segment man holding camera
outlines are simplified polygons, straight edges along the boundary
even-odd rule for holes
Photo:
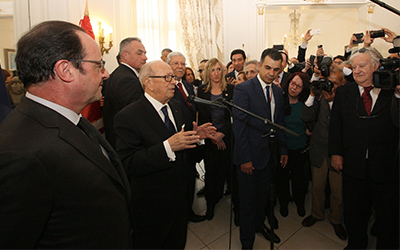
[[[318,221],[323,220],[325,214],[324,209],[325,193],[324,191],[328,178],[331,191],[331,196],[325,199],[330,199],[331,209],[328,218],[333,227],[338,238],[342,240],[346,240],[347,236],[346,232],[341,223],[343,215],[342,188],[342,173],[336,171],[332,168],[328,154],[328,142],[329,124],[333,102],[337,88],[345,84],[345,80],[344,75],[341,69],[336,66],[331,66],[329,75],[327,78],[328,82],[333,89],[329,92],[324,90],[319,93],[314,93],[312,88],[310,88],[310,95],[305,104],[302,111],[302,118],[303,122],[313,124],[310,145],[310,159],[312,166],[312,208],[311,215],[304,219],[302,223],[303,227],[309,227],[313,225]],[[320,93],[323,98],[317,98]]]
[[[399,161],[398,157],[399,137],[398,121],[399,117],[398,109],[400,94],[400,86],[395,86],[395,95],[393,89],[376,88],[379,82],[373,82],[373,75],[380,65],[376,52],[369,48],[362,48],[351,56],[350,63],[353,68],[353,75],[355,82],[349,83],[337,90],[332,112],[329,131],[329,153],[332,167],[339,172],[343,171],[343,192],[344,218],[349,240],[346,249],[366,249],[368,245],[367,229],[372,207],[376,211],[377,242],[376,249],[399,249]]]

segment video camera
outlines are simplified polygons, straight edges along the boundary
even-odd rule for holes
[[[322,91],[331,92],[334,84],[327,79],[329,77],[330,73],[330,67],[332,64],[332,58],[330,57],[325,56],[321,62],[319,67],[321,72],[321,74],[324,78],[317,81],[312,82],[311,85],[312,90],[316,95],[320,95]]]
[[[399,85],[400,85],[400,58],[388,58],[386,59],[381,59],[380,62],[381,68],[373,73],[373,82],[375,87],[385,89],[392,89]],[[393,48],[389,50],[389,53],[400,53],[400,35],[393,39]]]
[[[400,65],[400,59],[398,58],[389,58],[387,59],[381,59],[380,62],[381,68],[373,73],[373,77],[374,87],[385,89],[392,89],[396,87],[396,85],[399,85],[400,73],[399,69]]]

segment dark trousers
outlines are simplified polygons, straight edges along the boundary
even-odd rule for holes
[[[184,249],[186,244],[187,230],[187,197],[180,195],[173,196],[169,195],[162,195],[158,196],[150,195],[147,196],[143,194],[142,197],[133,198],[134,234],[134,243],[136,249]],[[162,193],[162,191],[154,190],[156,192]]]
[[[270,174],[269,165],[262,170],[254,169],[252,175],[244,174],[238,165],[237,171],[240,205],[240,238],[243,249],[252,249],[253,247],[256,231],[263,229],[265,219],[264,210],[269,196]]]
[[[215,206],[220,200],[223,196],[224,188],[224,184],[226,176],[226,172],[231,169],[231,151],[230,144],[225,141],[227,149],[223,150],[218,150],[217,146],[210,141],[211,140],[206,140],[206,143],[204,151],[204,161],[206,173],[205,174],[205,198],[208,206]]]
[[[357,179],[343,173],[343,192],[344,214],[344,220],[348,235],[348,244],[346,249],[366,249],[368,245],[368,241],[367,230],[372,208],[373,207],[376,213],[377,239],[377,249],[399,249],[399,185],[398,181],[389,181],[381,183],[372,180],[368,174],[366,179]]]
[[[290,197],[290,186],[289,182],[291,181],[292,192],[295,202],[297,206],[304,206],[305,195],[307,191],[307,186],[308,182],[305,175],[305,169],[304,165],[306,160],[307,155],[300,152],[304,149],[298,149],[296,150],[289,150],[288,158],[289,156],[288,162],[285,168],[278,166],[276,172],[277,196],[281,206],[288,206],[289,201]]]

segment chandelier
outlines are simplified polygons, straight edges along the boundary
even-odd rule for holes
[[[301,38],[302,40],[301,34],[299,34],[299,22],[301,14],[296,12],[296,8],[293,13],[289,14],[290,23],[290,27],[289,34],[285,34],[282,42],[284,43],[285,48],[289,48],[296,47],[301,43]]]

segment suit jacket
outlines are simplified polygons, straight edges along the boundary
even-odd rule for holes
[[[399,144],[399,129],[395,125],[392,119],[397,115],[392,113],[391,106],[394,99],[393,90],[381,90],[375,104],[369,118],[365,110],[358,86],[354,81],[338,88],[336,94],[332,112],[329,133],[329,155],[340,155],[344,157],[343,172],[355,178],[361,179],[366,178],[366,157],[368,148],[368,157],[369,175],[373,180],[383,182],[393,180],[398,181],[399,175],[399,166],[395,159]]]
[[[299,60],[300,64],[301,62],[305,62],[306,49],[303,49],[300,45],[298,48],[298,52],[297,59]]]
[[[130,179],[133,198],[146,194],[151,195],[161,195],[174,196],[177,191],[180,195],[182,191],[182,185],[185,185],[185,180],[183,164],[184,151],[175,152],[176,156],[176,161],[170,161],[164,148],[163,142],[171,136],[169,131],[160,117],[157,112],[144,95],[138,101],[129,105],[116,115],[115,120],[115,129],[117,136],[117,151]],[[179,103],[171,99],[168,104],[172,110],[177,128],[181,128],[184,123],[183,112]]]
[[[320,102],[315,99],[312,106],[308,107],[304,104],[302,111],[302,115],[301,117],[304,123],[310,123],[314,124],[310,141],[310,148],[309,155],[311,163],[313,166],[318,168],[321,167],[324,160],[328,155],[328,143],[329,125],[331,114],[331,110],[327,101],[323,98]],[[330,158],[328,158],[327,163],[330,168],[331,165]]]
[[[264,122],[245,113],[237,109],[233,109],[232,112],[234,120],[233,127],[235,141],[234,152],[234,164],[239,165],[249,162],[253,162],[254,169],[262,169],[266,167],[269,161],[270,156],[269,152],[269,136],[262,136],[269,132],[271,126],[264,124]],[[236,86],[235,86],[233,98],[235,104],[238,106],[264,118],[270,117],[270,110],[268,110],[264,92],[257,77],[255,77]],[[282,89],[272,83],[273,94],[275,101],[275,112],[274,119],[275,123],[284,126],[283,95]],[[286,135],[277,130],[276,136],[279,147],[278,152],[282,155],[287,155],[286,140]]]
[[[115,149],[115,146],[114,117],[120,110],[129,104],[133,102],[138,100],[140,96],[144,93],[139,80],[135,73],[132,69],[123,64],[122,64],[117,67],[106,81],[105,80],[103,93],[104,97],[103,118],[106,138]]]
[[[175,91],[173,99],[178,101],[181,105],[183,109],[183,113],[185,124],[190,125],[188,129],[190,130],[192,127],[192,122],[195,121],[196,115],[196,106],[193,104],[189,105],[187,101],[185,99],[179,88],[175,85]],[[189,95],[195,95],[193,85],[185,81],[182,81],[183,85],[186,89],[187,90]]]
[[[0,193],[0,248],[67,248],[127,248],[132,247],[129,199],[130,193],[128,181],[122,166],[115,152],[112,148],[93,127],[102,145],[108,152],[111,163],[104,155],[80,129],[60,114],[46,107],[24,97],[18,106],[0,126],[0,190],[4,191]]]
[[[211,106],[209,105],[202,104],[198,104],[197,107],[199,114],[199,125],[212,121],[211,114]],[[217,132],[221,132],[225,135],[224,139],[230,140],[231,136],[232,128],[231,116],[229,110],[225,110],[225,121],[224,126]],[[234,87],[233,85],[228,84],[227,89],[222,92],[222,98],[226,99],[228,102],[232,100]],[[208,100],[211,100],[211,93],[209,92],[204,92],[204,89],[205,85],[201,85],[199,89],[198,96],[200,98]]]

